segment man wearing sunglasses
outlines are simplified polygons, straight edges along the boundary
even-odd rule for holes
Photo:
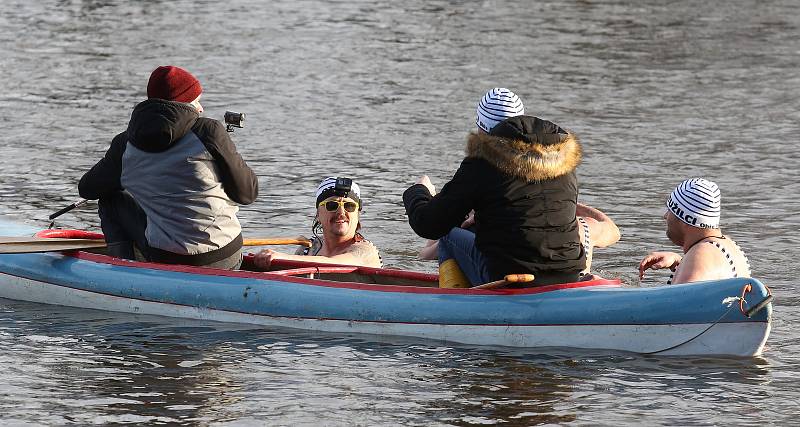
[[[254,263],[257,268],[268,269],[274,259],[287,259],[332,264],[358,265],[372,267],[381,267],[382,264],[378,249],[361,235],[360,213],[362,208],[359,186],[349,178],[327,177],[319,185],[316,192],[316,214],[312,227],[311,247],[300,249],[293,255],[266,249],[255,255]]]

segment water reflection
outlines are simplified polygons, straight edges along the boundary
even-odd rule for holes
[[[313,424],[322,419],[360,419],[369,424],[429,424],[431,420],[448,425],[509,423],[528,425],[586,422],[586,408],[616,406],[622,420],[631,413],[648,409],[651,419],[674,425],[685,416],[665,409],[688,399],[695,400],[697,415],[736,416],[740,407],[726,403],[745,399],[753,405],[775,397],[763,391],[774,381],[773,369],[765,359],[710,359],[640,356],[614,352],[549,349],[536,352],[502,348],[441,346],[434,342],[396,337],[352,336],[177,320],[150,316],[136,316],[4,301],[2,307],[5,327],[0,330],[0,346],[29,357],[24,371],[17,368],[3,374],[4,391],[13,391],[18,400],[6,400],[7,413],[43,423],[49,413],[68,414],[71,423],[122,422],[192,424],[228,419],[257,423],[267,418],[293,424]],[[37,389],[47,401],[31,413],[27,403]],[[757,419],[768,417],[767,406],[748,415]]]
[[[107,313],[71,310],[47,319],[38,319],[16,322],[17,327],[8,341],[28,352],[37,355],[37,360],[32,362],[37,369],[34,384],[16,384],[17,387],[33,387],[48,391],[51,397],[40,409],[45,412],[68,413],[72,422],[89,424],[102,420],[106,422],[181,423],[197,419],[197,408],[209,405],[210,400],[221,403],[219,398],[234,387],[220,370],[221,362],[213,356],[217,351],[214,341],[204,342],[203,335],[215,329],[202,327],[177,328],[172,325],[148,321],[122,321],[109,318]],[[75,322],[81,325],[81,333],[76,333]],[[82,407],[81,411],[69,411],[70,407]]]
[[[496,424],[509,422],[521,425],[564,424],[577,420],[574,410],[566,408],[563,402],[567,401],[574,391],[575,378],[564,368],[571,363],[567,360],[557,363],[546,359],[522,360],[506,356],[487,356],[466,362],[461,366],[452,368],[439,378],[441,386],[449,388],[456,394],[446,401],[436,402],[434,406],[440,406],[445,415],[439,419],[454,425]]]

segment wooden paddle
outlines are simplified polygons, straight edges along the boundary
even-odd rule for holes
[[[511,274],[505,276],[504,279],[499,280],[480,285],[470,288],[471,289],[495,289],[503,287],[511,283],[521,283],[532,282],[536,277],[532,274]]]
[[[87,249],[105,247],[107,243],[101,239],[81,239],[59,238],[25,237],[0,237],[0,254],[27,253],[44,252]],[[310,247],[312,243],[308,240],[293,238],[254,238],[252,239],[244,239],[244,246],[290,245],[299,245]]]
[[[0,237],[0,254],[28,253],[58,251],[86,249],[104,247],[106,246],[105,240],[91,239],[48,238],[32,237]]]
[[[290,238],[253,238],[249,239],[244,239],[243,246],[257,246],[280,245],[299,245],[307,247],[311,247],[312,244],[310,240],[306,239]]]

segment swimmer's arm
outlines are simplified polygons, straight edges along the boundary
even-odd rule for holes
[[[612,219],[601,211],[597,209],[584,204],[578,203],[576,209],[576,215],[584,218],[589,228],[591,242],[593,247],[607,247],[617,242],[621,237],[619,229]]]

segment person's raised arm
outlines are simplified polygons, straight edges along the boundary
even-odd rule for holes
[[[620,237],[620,233],[619,229],[610,217],[598,209],[577,202],[576,215],[584,218],[589,228],[589,232],[591,237],[592,245],[596,247],[607,247],[619,241]]]
[[[258,195],[258,182],[257,177],[238,152],[228,133],[220,122],[206,118],[199,118],[193,129],[199,136],[204,145],[217,163],[220,171],[224,191],[234,202],[245,205],[252,203]]]
[[[474,167],[470,159],[465,159],[451,181],[444,185],[439,193],[434,195],[431,190],[436,191],[424,175],[416,184],[407,189],[403,195],[403,199],[411,228],[420,236],[428,239],[435,240],[447,234],[450,230],[463,222],[466,215],[473,207],[475,198],[480,191],[478,183],[469,178],[477,174],[468,170]]]

